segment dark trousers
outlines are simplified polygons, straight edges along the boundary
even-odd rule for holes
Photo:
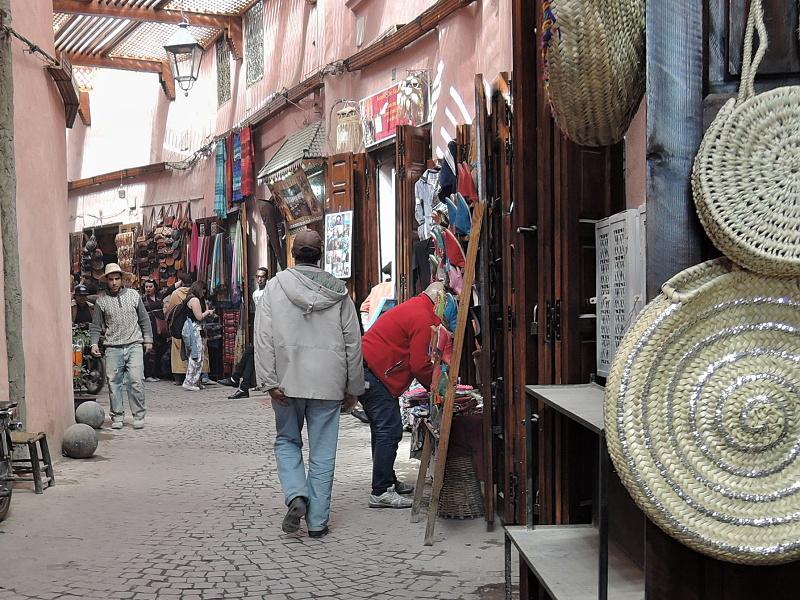
[[[373,459],[372,494],[377,496],[382,494],[397,481],[394,466],[399,443],[402,439],[403,431],[398,399],[393,397],[382,383],[374,375],[366,366],[364,369],[365,379],[369,387],[359,399],[369,419]]]
[[[153,348],[151,352],[145,354],[144,361],[144,373],[146,378],[159,378],[161,373],[161,360],[164,350],[164,345],[162,340],[157,337],[154,341]]]
[[[255,386],[255,376],[254,347],[249,345],[244,351],[240,360],[233,370],[232,377],[239,380],[239,388],[243,390],[248,390]]]

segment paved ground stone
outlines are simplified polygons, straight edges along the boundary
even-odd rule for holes
[[[257,599],[434,598],[445,600],[501,599],[503,586],[503,548],[501,531],[486,532],[484,521],[437,521],[437,542],[429,548],[422,545],[425,523],[409,524],[409,511],[367,509],[371,473],[369,427],[348,416],[342,417],[329,536],[313,541],[304,532],[288,536],[279,529],[285,510],[271,446],[274,435],[274,414],[264,395],[238,401],[224,399],[231,390],[215,386],[196,394],[164,382],[147,385],[148,416],[145,430],[133,431],[129,421],[121,432],[103,428],[96,456],[86,461],[63,459],[56,466],[57,485],[38,496],[22,484],[15,488],[11,512],[0,526],[0,545],[3,549],[0,599],[47,600],[57,598],[141,600],[239,598]],[[398,476],[413,483],[419,462],[408,460],[407,438],[399,451]],[[108,397],[100,398],[108,413]]]

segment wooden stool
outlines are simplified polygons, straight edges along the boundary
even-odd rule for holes
[[[21,481],[30,481],[34,482],[35,494],[43,494],[41,467],[40,462],[44,464],[48,483],[47,488],[52,487],[55,483],[51,459],[45,433],[41,432],[35,433],[17,431],[11,433],[12,446],[23,445],[27,446],[29,458],[25,459],[13,459],[12,463],[14,475],[31,475],[17,478]],[[39,451],[37,451],[37,441],[39,445]]]

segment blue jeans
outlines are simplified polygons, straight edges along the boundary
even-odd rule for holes
[[[336,401],[289,398],[289,406],[282,406],[273,401],[272,405],[276,416],[276,436],[274,445],[279,477],[283,489],[286,506],[297,496],[306,498],[308,507],[306,520],[309,531],[319,531],[328,525],[337,445],[341,403]],[[303,442],[301,434],[305,420],[308,427],[309,450],[308,473],[306,474],[302,452]]]
[[[364,372],[368,388],[360,398],[360,402],[369,418],[373,459],[372,494],[377,496],[386,492],[387,488],[395,484],[397,480],[394,467],[398,447],[403,435],[403,430],[398,399],[392,396],[385,386],[375,376],[366,366]]]
[[[127,396],[134,419],[143,419],[145,415],[144,374],[144,357],[142,344],[130,344],[125,346],[115,347],[107,347],[105,353],[106,370],[109,387],[110,409],[112,421],[122,420],[124,416],[124,398]]]

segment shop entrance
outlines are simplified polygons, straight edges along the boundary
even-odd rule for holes
[[[396,273],[397,269],[396,256],[396,216],[395,212],[396,198],[396,178],[397,174],[395,153],[393,148],[381,152],[378,158],[376,171],[378,200],[378,211],[377,215],[379,236],[379,264],[382,268],[390,262],[392,266],[391,281],[397,281]]]

